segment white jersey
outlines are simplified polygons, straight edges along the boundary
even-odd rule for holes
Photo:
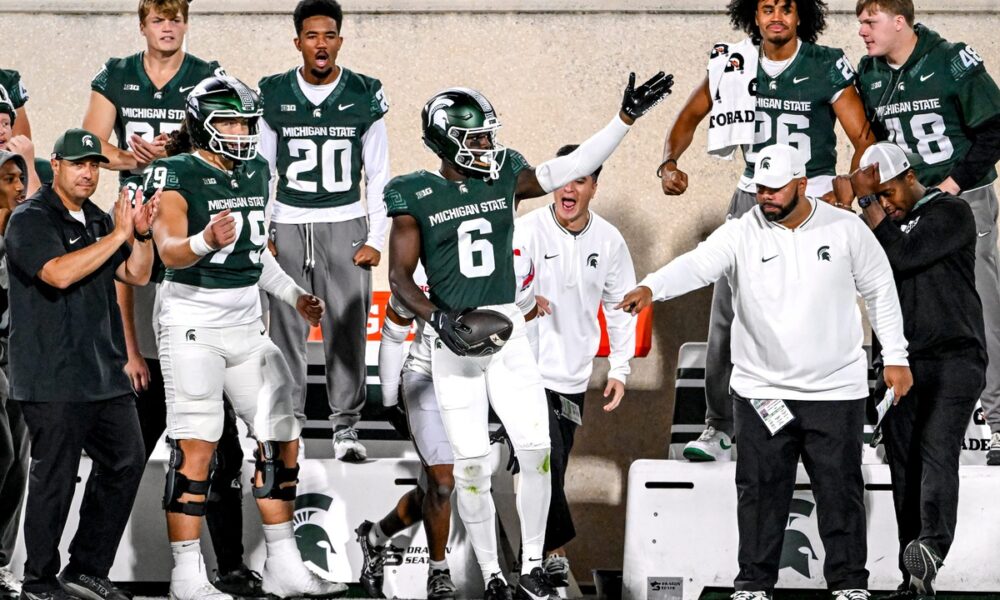
[[[863,348],[863,328],[856,298],[859,293],[865,300],[874,330],[883,344],[882,354],[886,365],[908,366],[901,311],[891,267],[875,236],[856,215],[810,198],[812,214],[794,231],[765,219],[758,205],[739,219],[729,220],[695,248],[644,279],[639,285],[651,288],[655,300],[675,298],[727,276],[733,291],[732,357],[733,367],[730,385],[735,392],[746,398],[800,400],[850,400],[868,397],[867,358]]]
[[[603,303],[611,350],[609,377],[625,382],[630,370],[629,362],[635,351],[635,318],[613,307],[636,285],[635,272],[625,240],[615,227],[597,214],[591,213],[587,226],[576,235],[557,223],[553,204],[531,212],[515,221],[515,244],[525,247],[535,266],[535,294],[544,297],[550,302],[552,314],[538,319],[539,366],[546,389],[564,393],[578,393],[586,391],[601,336],[597,313]]]

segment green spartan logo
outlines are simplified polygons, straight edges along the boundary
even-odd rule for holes
[[[324,572],[330,572],[329,556],[335,553],[329,536],[321,524],[313,521],[313,517],[321,516],[328,511],[333,502],[332,498],[323,494],[315,493],[298,495],[295,500],[295,508],[293,520],[296,542],[303,561],[312,563]]]
[[[788,567],[807,578],[811,578],[810,560],[818,560],[811,541],[806,534],[792,527],[797,520],[810,518],[815,510],[815,504],[811,501],[800,498],[793,498],[785,531],[779,566],[779,570]]]

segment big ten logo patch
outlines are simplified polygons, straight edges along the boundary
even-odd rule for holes
[[[787,569],[806,579],[813,579],[822,576],[822,545],[819,538],[815,502],[811,492],[796,492],[791,503],[789,514],[786,525],[779,566],[783,578]]]

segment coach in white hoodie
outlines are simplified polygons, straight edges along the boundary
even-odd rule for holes
[[[634,314],[655,300],[674,298],[728,276],[732,286],[735,314],[732,337],[733,374],[730,383],[739,448],[736,471],[740,569],[734,583],[738,599],[768,598],[777,582],[779,562],[799,457],[809,474],[819,516],[819,530],[826,552],[824,575],[837,600],[867,599],[866,541],[861,460],[867,388],[867,366],[857,294],[863,296],[873,328],[883,344],[886,383],[901,398],[912,385],[899,302],[889,262],[873,234],[857,216],[805,196],[805,165],[795,148],[774,144],[759,153],[755,177],[758,205],[740,219],[727,221],[700,245],[644,279],[619,305]]]
[[[565,473],[577,426],[582,425],[583,405],[601,335],[597,314],[599,306],[604,305],[610,348],[610,364],[604,396],[609,399],[603,410],[610,412],[618,406],[625,392],[625,383],[630,370],[629,362],[635,351],[635,317],[612,309],[635,285],[634,267],[624,238],[614,226],[588,208],[597,190],[600,166],[594,173],[570,182],[553,192],[554,202],[517,219],[515,226],[515,248],[523,248],[530,256],[535,269],[534,290],[541,315],[551,315],[532,321],[537,322],[539,346],[539,366],[550,407],[552,494],[546,529],[544,568],[553,585],[568,585],[569,566],[564,547],[576,534],[564,489]],[[557,150],[557,156],[569,155],[578,146],[568,145]]]

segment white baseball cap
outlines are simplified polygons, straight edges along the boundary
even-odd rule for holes
[[[790,146],[782,144],[774,144],[763,149],[758,153],[753,180],[754,184],[773,189],[782,188],[794,179],[806,176],[805,164],[798,150]]]
[[[879,168],[880,183],[885,183],[911,168],[911,163],[902,149],[894,143],[888,142],[879,142],[866,149],[860,161],[860,168],[866,168],[878,162]]]

